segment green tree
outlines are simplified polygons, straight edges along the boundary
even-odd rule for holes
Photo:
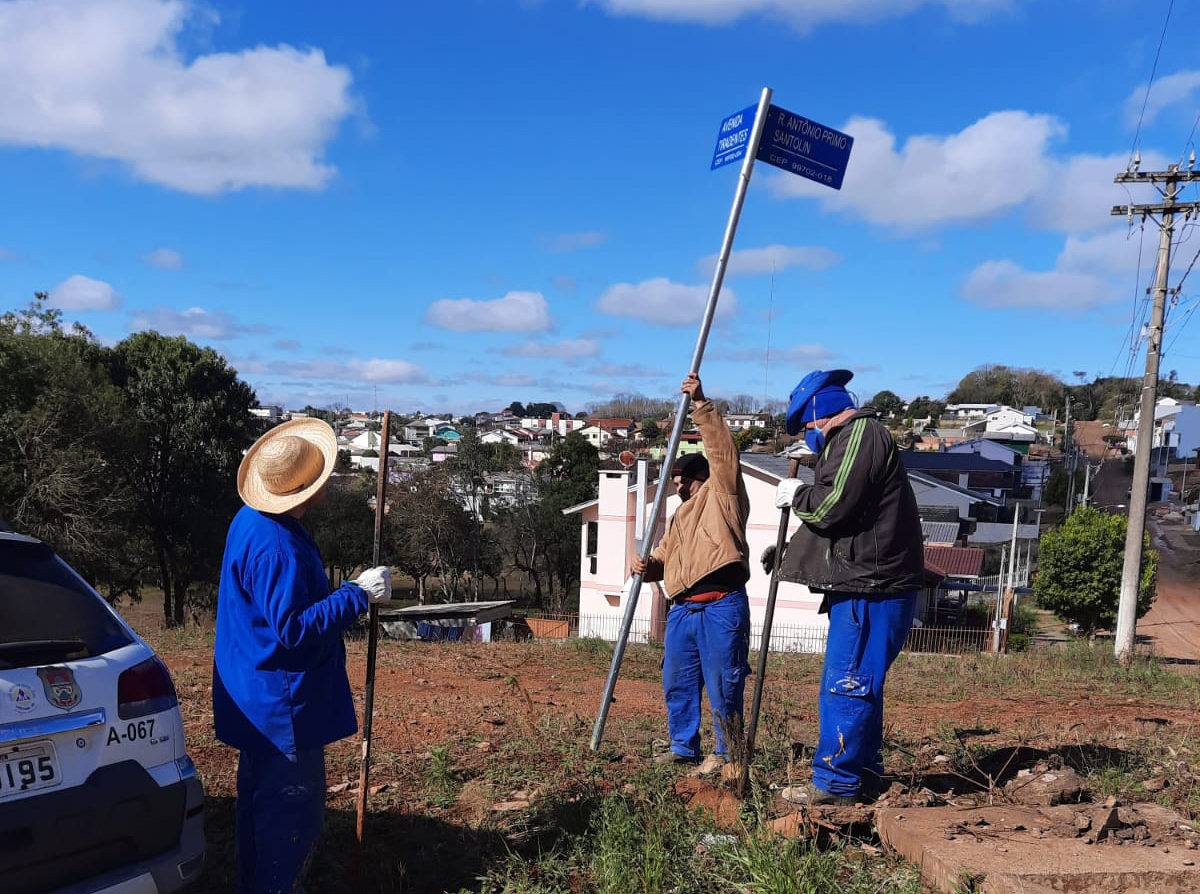
[[[666,437],[660,428],[656,420],[650,417],[647,417],[641,420],[641,430],[642,436],[645,442],[653,446],[666,442]]]
[[[911,420],[930,418],[935,426],[945,409],[945,403],[941,401],[935,401],[926,396],[921,396],[910,402],[905,416]]]
[[[1116,619],[1119,600],[1127,523],[1124,517],[1082,507],[1042,538],[1034,589],[1038,604],[1065,620],[1078,624],[1082,632],[1090,637],[1100,628],[1111,629]],[[1151,550],[1147,535],[1144,540],[1136,614],[1140,618],[1148,611],[1154,599],[1158,552]]]
[[[60,312],[46,307],[46,293],[38,293],[26,310],[0,315],[0,507],[14,529],[50,542],[87,580],[107,591],[110,600],[124,594],[137,598],[145,557],[138,535],[130,531],[132,492],[112,471],[111,459],[124,450],[120,394],[112,384],[105,363],[107,352],[85,328],[63,329]]]
[[[240,504],[236,489],[236,472],[244,451],[253,440],[253,418],[248,411],[255,401],[253,392],[214,350],[197,346],[183,337],[169,338],[154,332],[140,332],[119,343],[109,355],[112,380],[122,393],[129,446],[112,460],[132,490],[138,527],[150,545],[164,596],[164,616],[168,626],[181,624],[193,582],[216,582],[227,526]]]
[[[866,405],[875,408],[885,420],[898,417],[904,411],[904,401],[892,391],[886,389],[876,393]]]
[[[734,441],[739,451],[746,451],[752,446],[757,443],[764,443],[769,435],[767,430],[759,426],[751,426],[751,427],[743,429],[733,435]]]
[[[370,503],[374,493],[375,475],[344,475],[331,478],[322,501],[304,519],[325,563],[330,587],[337,587],[355,568],[371,565],[374,542],[374,515]]]

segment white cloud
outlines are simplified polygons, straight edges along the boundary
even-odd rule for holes
[[[826,269],[840,262],[841,256],[829,248],[818,246],[789,246],[774,244],[768,246],[732,251],[727,266],[727,276],[760,275],[783,271],[795,265],[814,271]],[[709,255],[697,261],[697,270],[700,275],[711,276],[716,268],[718,255]]]
[[[1037,272],[1026,271],[1011,260],[986,261],[974,269],[965,280],[962,287],[963,296],[977,305],[993,308],[1023,308],[1054,309],[1081,313],[1095,307],[1112,303],[1122,297],[1122,290],[1108,278],[1085,272],[1064,270]]]
[[[709,25],[726,24],[748,16],[761,16],[785,21],[798,31],[806,32],[819,25],[832,22],[864,23],[899,17],[925,6],[942,6],[955,20],[974,21],[993,11],[1005,9],[1012,5],[1010,0],[835,0],[690,0],[589,0],[614,14],[636,16],[659,20],[699,23]]]
[[[273,342],[273,347],[278,350],[288,352],[295,352],[299,350],[301,346],[297,340],[291,339],[281,339]]]
[[[1200,70],[1185,70],[1157,79],[1153,84],[1148,97],[1146,93],[1146,84],[1142,84],[1133,90],[1124,103],[1125,116],[1130,127],[1135,127],[1141,115],[1143,102],[1146,103],[1143,125],[1147,126],[1153,123],[1159,113],[1169,106],[1187,102],[1191,99],[1192,93],[1200,87]]]
[[[590,374],[617,377],[642,378],[656,378],[668,375],[665,370],[638,364],[618,364],[607,363],[598,364],[589,370]]]
[[[1150,237],[1143,241],[1137,232],[1123,227],[1091,236],[1069,235],[1056,261],[1056,269],[1075,272],[1085,272],[1103,275],[1123,276],[1133,274],[1138,268],[1139,243],[1141,245],[1142,265],[1144,269],[1153,269],[1156,260],[1157,240],[1156,228],[1151,225],[1152,232],[1146,234]]]
[[[1138,267],[1140,234],[1111,226],[1109,230],[1092,236],[1068,235],[1051,271],[1030,271],[1007,259],[985,261],[970,272],[962,284],[961,295],[979,306],[990,307],[1043,308],[1082,313],[1093,308],[1113,303],[1127,296],[1130,281]],[[1149,272],[1154,268],[1157,239],[1151,239],[1142,249],[1142,267]]]
[[[828,363],[837,356],[820,344],[800,344],[786,347],[772,347],[768,355],[766,347],[728,351],[718,350],[710,352],[711,358],[717,360],[732,360],[741,362],[764,363],[787,363],[816,368]]]
[[[912,231],[948,223],[985,220],[1023,205],[1047,185],[1052,168],[1046,154],[1050,143],[1066,134],[1065,126],[1055,117],[1018,111],[1002,111],[989,114],[955,134],[911,136],[897,149],[897,137],[878,119],[853,117],[840,129],[856,138],[841,191],[835,191],[790,174],[779,174],[768,181],[776,195],[817,197],[825,208],[847,212],[870,222]]]
[[[182,335],[190,338],[216,341],[232,339],[245,334],[260,334],[269,332],[271,327],[263,324],[245,324],[237,322],[228,312],[220,309],[210,311],[196,306],[182,311],[164,306],[130,312],[129,331],[154,330],[166,335]]]
[[[183,258],[181,252],[168,248],[160,248],[142,255],[141,260],[147,265],[165,270],[176,271],[183,269]]]
[[[502,353],[511,356],[549,358],[595,357],[600,351],[600,342],[594,339],[568,339],[556,342],[541,342],[531,341],[503,348]]]
[[[181,0],[17,0],[0,4],[0,84],[0,145],[62,149],[84,156],[112,159],[128,166],[136,178],[193,194],[212,194],[254,186],[313,189],[322,187],[335,173],[322,157],[340,122],[355,110],[347,68],[328,64],[322,50],[278,45],[189,57],[182,36],[197,7]]]
[[[444,299],[433,302],[426,311],[425,320],[438,327],[458,332],[526,332],[543,331],[551,327],[551,321],[548,306],[543,294],[535,292],[511,291],[501,298],[489,301],[466,299]]]
[[[352,359],[346,364],[350,377],[373,383],[414,384],[427,382],[429,378],[426,372],[419,366],[405,360],[373,358],[364,360]]]
[[[661,277],[635,284],[620,283],[607,287],[596,303],[596,309],[611,315],[630,317],[650,323],[673,326],[698,325],[702,319],[709,295],[709,286],[689,286]],[[727,318],[735,312],[737,305],[736,293],[724,286],[716,310],[716,318]]]
[[[69,277],[53,289],[49,294],[49,304],[60,309],[76,311],[96,311],[117,310],[121,304],[122,297],[110,284],[82,275],[77,274]]]
[[[579,231],[559,234],[546,243],[546,250],[554,252],[566,252],[602,244],[606,239],[606,234],[598,231]]]
[[[1129,155],[1098,156],[1094,155],[1075,155],[1063,161],[1047,161],[1047,175],[1044,187],[1031,197],[1029,203],[1029,219],[1036,225],[1064,232],[1082,232],[1099,230],[1112,226],[1112,206],[1129,204],[1131,193],[1129,187],[1114,183],[1115,176],[1125,169],[1129,161]],[[1160,153],[1148,150],[1142,154],[1142,170],[1163,170],[1170,160]],[[1150,201],[1149,197],[1138,199],[1135,192],[1135,201]]]
[[[159,248],[142,256],[142,261],[150,266],[165,270],[176,271],[181,270],[183,266],[183,259],[181,253],[168,248]]]

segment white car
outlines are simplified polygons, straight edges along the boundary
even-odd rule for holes
[[[178,890],[197,878],[204,865],[203,791],[194,765],[187,754],[176,692],[165,665],[100,596],[45,543],[0,528],[0,890],[8,894],[154,894]]]

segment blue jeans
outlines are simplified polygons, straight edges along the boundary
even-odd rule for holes
[[[322,830],[326,788],[324,749],[316,748],[301,751],[291,758],[277,751],[241,751],[238,765],[236,819],[238,878],[238,894],[291,894],[298,890],[306,864],[318,841]]]
[[[882,774],[883,696],[886,673],[902,648],[912,626],[916,597],[916,592],[872,595],[829,592],[829,631],[819,696],[819,740],[813,760],[815,787],[834,795],[853,796],[859,789],[864,773]]]
[[[744,590],[738,590],[713,603],[686,603],[673,606],[668,613],[664,645],[663,682],[672,752],[686,757],[699,758],[702,691],[708,689],[716,739],[716,754],[727,755],[723,723],[741,729],[745,680],[750,670],[747,662],[750,626],[748,599]]]

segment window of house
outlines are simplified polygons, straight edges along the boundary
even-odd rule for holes
[[[593,556],[597,555],[598,549],[598,522],[592,521],[587,523],[586,555]]]

